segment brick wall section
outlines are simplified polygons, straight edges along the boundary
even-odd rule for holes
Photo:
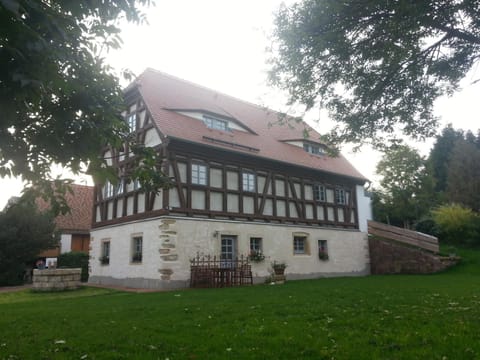
[[[456,257],[443,257],[415,248],[410,247],[391,241],[385,240],[370,236],[369,241],[371,268],[371,274],[424,274],[433,273],[444,270],[449,267],[455,265],[460,259]]]
[[[42,270],[34,269],[33,276],[33,291],[56,291],[71,290],[76,289],[80,286],[81,270],[80,268],[73,268],[71,269],[48,269]]]

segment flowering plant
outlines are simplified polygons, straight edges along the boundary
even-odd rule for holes
[[[142,262],[142,253],[134,253],[132,257],[132,262]]]
[[[249,260],[255,262],[260,262],[264,260],[265,259],[265,255],[259,250],[251,250],[249,256]]]
[[[284,262],[280,262],[274,261],[271,265],[274,270],[276,269],[280,269],[284,270],[287,266],[288,265]]]
[[[319,253],[319,259],[322,260],[328,260],[329,258],[328,253],[326,251],[322,250],[320,250]]]

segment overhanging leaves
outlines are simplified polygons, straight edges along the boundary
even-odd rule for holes
[[[277,13],[270,79],[273,84],[289,91],[291,103],[302,103],[308,109],[318,105],[327,108],[336,125],[330,135],[330,140],[336,143],[351,142],[359,144],[368,143],[383,147],[386,138],[394,138],[398,131],[416,140],[434,135],[437,122],[432,110],[434,99],[443,94],[449,94],[458,89],[459,82],[478,60],[480,55],[480,1],[431,0],[427,1],[393,0],[389,1],[377,0],[346,1],[326,0],[305,0],[288,8],[284,7]]]

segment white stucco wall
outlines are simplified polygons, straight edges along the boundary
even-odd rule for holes
[[[190,266],[189,259],[197,254],[206,255],[218,255],[220,250],[221,235],[232,235],[237,237],[238,254],[248,254],[250,237],[261,237],[266,258],[262,263],[252,263],[253,276],[257,281],[261,281],[270,275],[270,265],[272,261],[286,261],[288,265],[286,273],[287,279],[308,278],[331,276],[364,275],[369,272],[368,244],[365,232],[323,228],[250,223],[244,222],[164,217],[156,219],[141,221],[100,229],[92,229],[91,236],[90,282],[105,283],[136,287],[176,288],[188,286],[190,275]],[[306,233],[310,254],[293,255],[293,233]],[[140,264],[131,263],[131,243],[134,235],[143,235],[143,258]],[[101,265],[99,259],[101,255],[101,241],[110,241],[110,265]],[[318,240],[327,240],[330,260],[326,261],[318,260]]]
[[[358,209],[358,215],[359,227],[360,231],[364,232],[368,232],[368,220],[372,220],[373,218],[372,210],[371,205],[371,200],[369,196],[365,196],[365,191],[363,186],[357,184],[356,190]]]

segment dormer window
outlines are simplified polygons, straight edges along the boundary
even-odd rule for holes
[[[325,154],[325,150],[319,145],[310,143],[304,143],[303,146],[304,150],[309,153],[317,155],[320,155]]]
[[[204,115],[203,118],[204,122],[208,128],[225,131],[228,131],[229,129],[228,125],[228,121],[213,117]]]

